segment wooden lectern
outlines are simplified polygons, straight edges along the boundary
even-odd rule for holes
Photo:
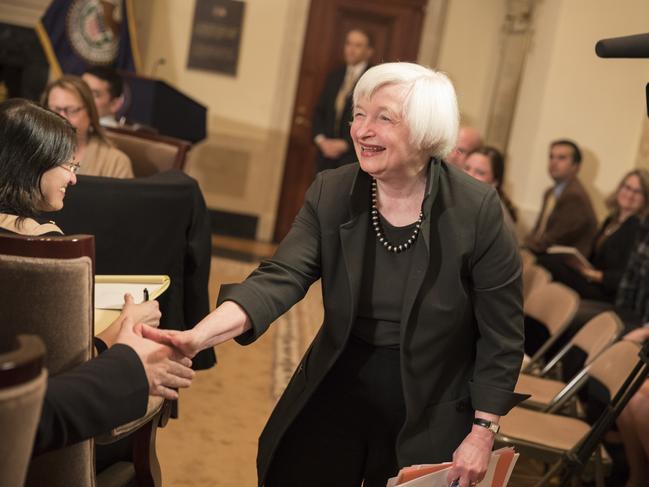
[[[123,111],[119,115],[125,116],[129,124],[141,124],[152,128],[161,134],[190,141],[194,143],[206,138],[206,107],[168,84],[164,81],[145,77],[126,72],[121,72],[124,82],[124,93],[125,101]]]

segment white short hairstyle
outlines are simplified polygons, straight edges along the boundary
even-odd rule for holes
[[[401,116],[406,120],[410,131],[410,143],[434,157],[445,158],[456,146],[459,122],[459,113],[455,91],[451,82],[445,74],[414,63],[393,62],[377,65],[367,70],[361,77],[356,85],[353,95],[354,106],[363,97],[371,98],[378,89],[386,85],[395,85],[403,88],[402,112]]]

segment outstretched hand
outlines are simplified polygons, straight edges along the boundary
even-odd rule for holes
[[[196,339],[192,330],[183,331],[173,330],[163,330],[144,326],[141,330],[142,336],[150,340],[173,347],[183,354],[186,357],[193,358],[201,349],[197,339]]]
[[[195,372],[191,369],[191,360],[180,351],[175,349],[168,345],[144,338],[143,330],[154,330],[141,324],[136,324],[128,317],[123,320],[121,329],[117,337],[116,343],[122,343],[128,345],[135,350],[142,362],[149,385],[149,394],[159,396],[168,399],[178,399],[178,393],[173,389],[190,387]]]

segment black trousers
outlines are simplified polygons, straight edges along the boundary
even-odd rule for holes
[[[363,481],[363,487],[385,487],[388,478],[395,476],[399,469],[395,452],[396,438],[405,420],[405,408],[401,383],[399,350],[372,346],[352,337],[344,352],[283,438],[272,462],[265,487],[359,487]]]

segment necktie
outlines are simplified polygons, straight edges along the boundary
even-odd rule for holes
[[[355,80],[354,73],[352,69],[348,67],[346,71],[345,77],[336,97],[335,104],[336,119],[335,128],[337,135],[339,135],[341,117],[342,117],[345,105],[346,99],[349,94],[353,88]]]
[[[551,190],[546,200],[546,203],[542,213],[536,233],[537,238],[540,238],[545,232],[549,217],[554,209],[556,202],[556,197],[553,190]]]

